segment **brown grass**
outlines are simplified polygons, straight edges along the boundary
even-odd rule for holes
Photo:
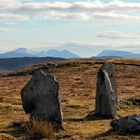
[[[84,60],[68,61],[58,63],[63,66],[49,71],[49,72],[55,76],[60,85],[60,89],[62,105],[62,109],[64,121],[63,125],[64,131],[61,135],[61,133],[54,137],[62,139],[72,139],[76,140],[89,139],[94,139],[96,135],[99,139],[110,139],[117,140],[124,139],[131,140],[140,139],[140,136],[120,136],[116,134],[110,134],[106,136],[103,134],[110,130],[110,120],[96,120],[90,121],[82,119],[88,114],[95,109],[96,82],[96,78],[98,70],[101,64],[97,64],[93,65],[94,62],[99,62],[99,60],[91,59]],[[28,120],[27,116],[23,110],[21,102],[20,92],[26,83],[30,80],[31,76],[19,76],[15,77],[8,77],[0,78],[0,133],[5,133],[17,138],[17,139],[21,138],[25,138],[25,132],[19,127],[8,127],[15,122],[24,122]],[[123,116],[140,113],[140,109],[139,105],[129,104],[127,103],[131,98],[136,99],[140,99],[140,66],[120,65],[116,64],[116,77],[118,88],[118,98],[122,101],[119,105],[118,115]],[[114,61],[119,63],[123,62],[124,63],[140,64],[140,60],[130,60],[114,59],[108,61]]]
[[[31,140],[45,138],[51,138],[53,137],[55,133],[55,129],[53,124],[52,123],[39,120],[34,119],[32,120],[32,124],[31,129],[29,126],[28,128],[26,132],[27,132],[27,135],[26,140]]]
[[[0,140],[16,140],[14,137],[8,134],[4,133],[3,133],[1,134],[0,135]]]

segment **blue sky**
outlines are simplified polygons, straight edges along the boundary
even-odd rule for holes
[[[0,52],[11,50],[18,48],[24,47],[29,49],[38,51],[42,50],[55,49],[61,50],[63,49],[67,49],[78,54],[82,56],[90,56],[98,54],[100,51],[108,49],[122,50],[140,53],[140,0],[79,0],[73,1],[75,0],[0,0]],[[78,47],[75,46],[78,45]]]

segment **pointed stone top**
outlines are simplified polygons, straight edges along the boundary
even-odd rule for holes
[[[46,73],[48,72],[43,70],[39,70],[37,71],[36,71],[32,77],[33,78],[35,77],[42,78],[40,77],[49,78],[53,80],[57,83],[57,82],[54,76],[48,73]]]
[[[105,62],[101,67],[99,70],[99,72],[104,70],[105,71],[110,75],[115,73],[115,67],[113,63],[111,62]]]
[[[21,93],[27,92],[29,94],[30,92],[32,96],[37,96],[43,94],[48,94],[53,93],[49,91],[52,91],[55,87],[56,89],[59,88],[59,85],[54,76],[50,74],[45,71],[41,70],[38,71],[36,71],[32,77],[24,87],[25,88],[23,88]]]

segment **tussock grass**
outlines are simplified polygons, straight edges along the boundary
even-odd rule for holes
[[[54,136],[55,132],[56,132],[53,124],[49,122],[38,120],[34,119],[33,118],[32,123],[30,127],[28,125],[27,131],[27,135],[26,140],[32,140],[36,139],[38,140],[44,138],[52,138]]]

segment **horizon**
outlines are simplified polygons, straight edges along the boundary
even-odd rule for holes
[[[104,50],[115,50],[126,51],[138,54],[140,53],[140,1],[136,0],[89,0],[85,1],[81,0],[37,0],[1,0],[0,3],[0,53],[9,51],[13,50],[17,48],[26,48],[29,50],[45,50],[54,49],[61,50],[65,49],[76,54],[83,57],[94,56]],[[71,46],[74,44],[76,46]]]
[[[111,50],[103,50],[98,53],[95,55],[87,56],[89,57],[79,55],[78,53],[73,52],[66,49],[59,50],[56,48],[50,48],[52,49],[44,50],[44,53],[45,52],[54,50],[52,51],[59,51],[60,52],[67,51],[76,55],[80,57],[81,58],[85,58],[96,57],[100,54],[106,51],[119,52],[131,53],[137,55],[139,55],[139,53],[134,53],[129,51],[115,50],[111,49],[113,50],[109,49]],[[40,51],[38,47],[38,52],[36,48],[36,50],[25,48],[17,48],[9,51],[6,51],[2,53],[0,53],[1,54],[9,53],[10,52],[19,50],[24,49],[22,50],[26,49],[24,50],[28,52],[31,54],[35,55],[36,53],[36,55],[41,52],[43,52],[43,50],[40,49]],[[32,56],[35,57],[40,57],[38,56]]]

